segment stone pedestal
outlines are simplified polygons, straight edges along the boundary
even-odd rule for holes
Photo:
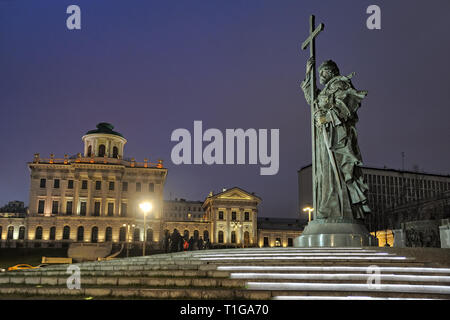
[[[440,238],[441,248],[450,248],[450,224],[446,224],[446,225],[439,226]]]
[[[370,235],[364,224],[356,220],[351,219],[345,220],[317,219],[312,221],[307,225],[302,233],[302,235],[294,239],[294,247],[352,247],[377,246],[378,242],[376,238]]]
[[[68,257],[72,259],[77,262],[88,261],[94,261],[99,258],[103,258],[107,256],[111,253],[112,247],[111,241],[106,243],[71,243],[68,252]]]
[[[396,230],[392,230],[394,235],[394,242],[393,247],[399,248],[403,248],[406,247],[405,240],[405,233],[403,229],[394,229]]]

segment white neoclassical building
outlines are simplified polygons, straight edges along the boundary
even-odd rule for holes
[[[146,231],[149,241],[159,240],[163,206],[163,193],[167,170],[163,165],[161,160],[151,164],[146,158],[143,162],[137,162],[134,158],[124,159],[124,146],[127,141],[120,133],[113,131],[113,125],[106,123],[99,123],[96,130],[89,131],[82,138],[84,145],[84,153],[71,157],[55,158],[53,154],[48,158],[42,158],[39,154],[35,154],[33,162],[27,164],[31,174],[28,215],[24,218],[0,218],[0,240],[15,240],[15,246],[59,246],[73,242],[116,242],[125,241],[127,236],[136,241],[142,241]],[[147,218],[144,232],[143,213],[139,208],[139,204],[145,201],[152,202],[153,208]]]
[[[74,242],[90,243],[109,242],[116,243],[131,242],[142,244],[144,239],[157,247],[161,244],[165,234],[171,233],[176,229],[184,236],[202,237],[214,244],[236,246],[254,246],[258,245],[257,224],[258,205],[261,199],[253,194],[236,187],[215,194],[211,192],[204,201],[187,201],[183,199],[163,200],[164,187],[167,175],[167,169],[163,167],[162,159],[152,163],[147,159],[139,163],[133,158],[124,158],[124,146],[128,141],[108,123],[98,123],[97,129],[89,131],[82,137],[84,152],[71,157],[55,158],[52,153],[48,159],[35,154],[33,162],[27,163],[30,170],[30,188],[28,213],[23,216],[5,213],[0,214],[0,247],[65,247]],[[145,222],[143,212],[138,205],[144,202],[151,202],[152,210],[146,217]]]

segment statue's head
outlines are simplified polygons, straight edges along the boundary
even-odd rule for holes
[[[338,76],[340,73],[339,69],[337,65],[334,61],[330,60],[327,60],[320,65],[318,71],[319,72],[320,84],[324,85],[329,81],[336,76]]]

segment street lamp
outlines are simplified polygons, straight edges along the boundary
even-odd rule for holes
[[[305,207],[304,209],[303,207],[303,212],[308,212],[309,214],[309,223],[311,220],[311,212],[315,209],[310,207]]]
[[[151,203],[149,202],[143,202],[139,204],[140,209],[143,211],[144,217],[144,235],[143,252],[143,256],[145,256],[146,242],[147,241],[146,236],[146,217],[147,213],[151,211],[153,207]]]

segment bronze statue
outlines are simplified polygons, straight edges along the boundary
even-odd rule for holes
[[[366,195],[369,187],[364,183],[361,167],[362,159],[357,140],[357,135],[355,126],[358,120],[357,111],[367,93],[366,91],[359,91],[354,88],[351,81],[354,73],[347,76],[342,76],[336,63],[331,60],[326,61],[318,68],[320,83],[325,87],[321,90],[317,89],[315,83],[315,38],[325,27],[321,23],[315,30],[314,25],[314,16],[311,16],[310,27],[310,36],[302,45],[302,49],[310,48],[310,58],[307,63],[305,80],[300,84],[307,102],[311,107],[311,119],[313,155],[313,196],[315,219],[322,219],[332,218],[338,220],[343,218],[358,219],[363,219],[365,214],[370,212]]]
[[[351,82],[352,74],[348,76],[342,76],[335,62],[327,60],[318,68],[320,83],[325,86],[322,90],[316,89],[316,98],[313,107],[313,116],[316,133],[315,142],[315,173],[313,177],[316,191],[316,219],[329,218],[352,217],[358,219],[364,219],[364,214],[370,212],[366,195],[368,188],[364,182],[361,168],[362,160],[357,140],[357,135],[355,126],[358,120],[357,112],[363,98],[367,95],[367,91],[359,91],[354,88]],[[308,103],[311,104],[310,88],[311,82],[309,76],[314,65],[314,56],[308,60],[306,71],[306,78],[301,85]]]
[[[308,223],[300,236],[294,239],[294,247],[336,247],[377,246],[377,239],[370,235],[363,221],[365,214],[370,212],[367,202],[367,195],[368,187],[364,182],[361,168],[362,160],[357,140],[356,125],[358,120],[357,111],[368,92],[355,90],[351,81],[354,74],[347,76],[342,76],[336,63],[330,60],[324,62],[319,68],[320,83],[324,86],[322,90],[317,89],[316,85],[315,56],[315,39],[324,28],[323,22],[315,29],[313,14],[310,18],[310,30],[308,38],[302,44],[303,50],[309,47],[310,55],[306,69],[306,79],[300,84],[307,102],[311,107],[312,161],[312,177],[313,213],[314,219]]]

